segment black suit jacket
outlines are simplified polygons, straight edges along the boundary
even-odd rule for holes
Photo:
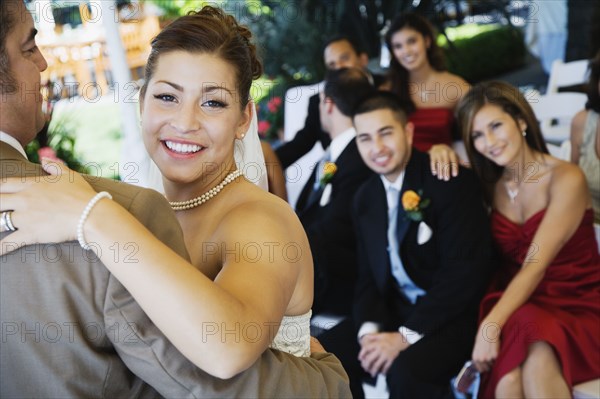
[[[386,192],[379,176],[373,176],[357,193],[353,208],[353,216],[356,226],[358,246],[359,276],[356,290],[355,315],[358,326],[367,321],[379,322],[386,330],[395,330],[402,325],[425,335],[440,329],[457,318],[464,317],[473,321],[477,316],[477,308],[493,270],[491,233],[479,185],[472,171],[461,168],[459,176],[446,183],[431,175],[429,156],[414,149],[406,168],[401,194],[407,190],[422,191],[422,198],[428,198],[431,202],[424,210],[424,222],[434,231],[429,241],[421,245],[417,243],[418,223],[407,219],[401,202],[399,206],[398,235],[400,256],[407,275],[427,293],[420,297],[415,305],[411,305],[399,292],[396,281],[391,272],[388,250],[387,230],[388,226]]]
[[[319,106],[320,99],[318,94],[314,94],[309,100],[308,113],[306,118],[304,127],[298,131],[292,140],[278,147],[275,151],[282,165],[283,170],[287,168],[312,149],[317,142],[321,143],[323,149],[327,149],[331,141],[330,135],[321,128]],[[385,78],[383,75],[372,74],[374,87],[378,87],[385,82]]]
[[[316,175],[316,167],[300,195],[296,207],[300,219],[306,231],[310,244],[315,266],[315,295],[313,311],[317,313],[326,311],[338,314],[350,315],[352,311],[353,292],[357,275],[356,244],[351,214],[353,197],[359,186],[373,174],[360,157],[355,140],[352,140],[336,160],[337,171],[331,181],[332,191],[329,203],[321,208],[319,203],[322,190],[315,195],[311,195]]]

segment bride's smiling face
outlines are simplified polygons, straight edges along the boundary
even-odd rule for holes
[[[231,165],[233,158],[234,141],[241,138],[248,128],[251,117],[251,103],[241,109],[235,69],[221,58],[213,54],[176,51],[161,55],[141,103],[142,127],[144,143],[148,152],[166,179],[180,183],[190,183]]]

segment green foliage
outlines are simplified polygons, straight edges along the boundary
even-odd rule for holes
[[[190,11],[199,9],[206,5],[214,5],[221,6],[224,2],[224,0],[218,1],[181,0],[143,0],[154,4],[164,11],[163,17],[167,19],[175,18],[186,14]]]
[[[48,129],[48,145],[53,151],[56,157],[66,163],[69,168],[82,173],[88,173],[86,166],[78,160],[75,154],[74,124],[66,119],[51,122]],[[25,148],[28,158],[31,162],[40,163],[40,149],[42,153],[47,152],[48,147],[40,148],[39,140],[36,138]],[[48,154],[41,156],[50,156]]]
[[[324,35],[328,34],[327,24],[318,25],[314,23],[326,18],[311,12],[306,7],[306,1],[290,0],[283,0],[276,2],[253,2],[253,4],[262,3],[261,7],[248,7],[246,12],[240,12],[240,22],[248,26],[252,30],[259,53],[263,61],[266,76],[281,76],[289,84],[317,81],[323,73],[321,46]]]
[[[262,88],[268,88],[265,93],[263,89],[263,95],[260,99],[255,98],[257,110],[259,136],[264,139],[270,141],[279,139],[279,132],[283,127],[284,112],[283,101],[286,90],[288,86],[283,78],[279,78],[273,81],[268,81],[269,84],[264,84]]]
[[[471,37],[458,37],[452,42],[452,46],[445,45],[448,70],[464,78],[471,83],[475,83],[517,68],[525,64],[526,49],[522,32],[514,27],[506,26],[499,26],[495,29],[483,31]]]

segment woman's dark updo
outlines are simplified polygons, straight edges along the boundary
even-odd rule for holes
[[[253,80],[261,76],[263,69],[261,61],[257,57],[255,45],[251,42],[252,32],[245,26],[238,24],[234,17],[215,7],[205,6],[199,11],[193,11],[188,14],[177,19],[162,30],[151,42],[151,50],[145,70],[145,82],[141,89],[141,97],[144,97],[148,83],[152,78],[160,56],[175,51],[183,51],[191,53],[202,53],[216,55],[232,66],[236,72],[236,89],[239,94],[241,109],[246,106],[250,97],[250,88]]]

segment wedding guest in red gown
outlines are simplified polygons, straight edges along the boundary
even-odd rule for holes
[[[471,164],[484,186],[491,212],[493,232],[503,264],[480,306],[480,325],[471,358],[482,375],[481,397],[541,398],[539,397],[570,398],[573,384],[600,377],[600,257],[593,229],[593,212],[585,178],[579,167],[549,155],[531,107],[516,88],[501,82],[490,82],[474,86],[457,107],[458,119]]]
[[[453,112],[457,103],[469,89],[469,85],[460,77],[446,71],[444,56],[441,48],[437,45],[433,27],[426,19],[417,14],[405,13],[396,17],[386,35],[386,44],[393,56],[390,65],[388,81],[382,88],[388,89],[400,96],[403,100],[413,104],[416,110],[409,118],[415,127],[413,142],[413,146],[419,150],[426,152],[435,144],[442,144],[451,145],[454,122]]]

